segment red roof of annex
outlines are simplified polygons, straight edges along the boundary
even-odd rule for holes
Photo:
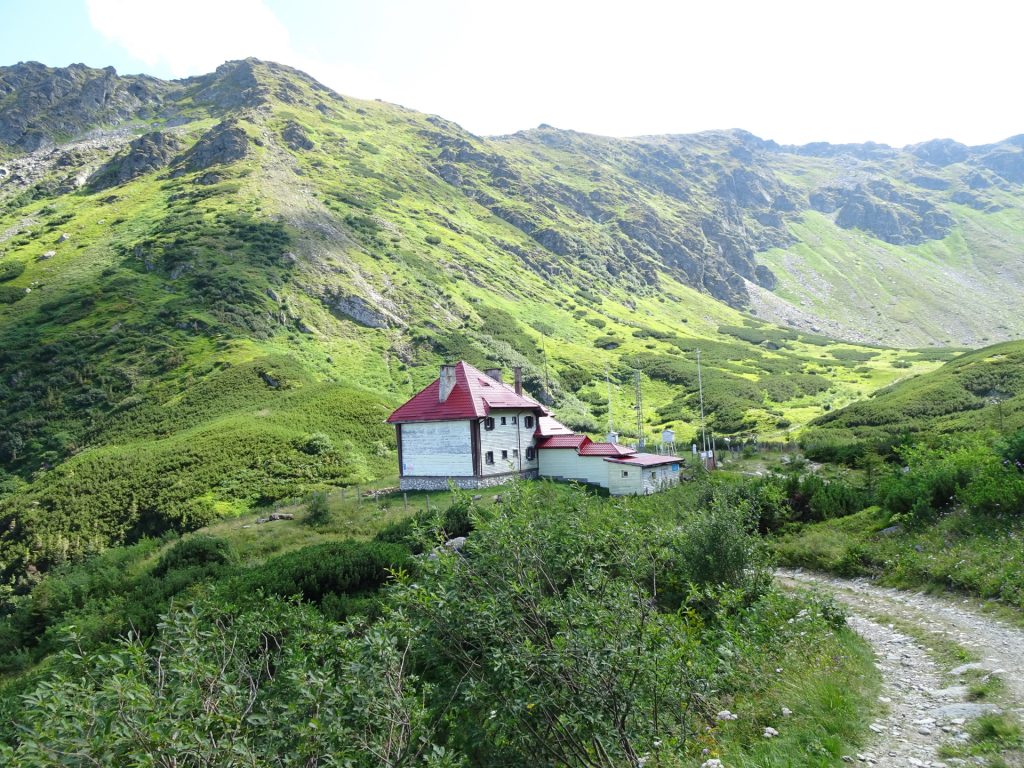
[[[618,457],[631,455],[637,453],[634,449],[614,443],[606,442],[591,442],[589,441],[581,445],[578,451],[579,455],[584,456],[605,456]]]
[[[588,437],[584,435],[574,434],[559,434],[548,437],[541,437],[538,442],[537,447],[546,449],[565,448],[578,449],[582,445],[590,442]]]
[[[490,377],[464,361],[455,364],[455,385],[445,402],[439,402],[440,380],[435,380],[390,415],[386,422],[393,423],[473,419],[487,416],[493,408],[532,410],[543,417],[549,413],[545,407],[529,396],[517,394],[514,388]]]
[[[646,467],[670,464],[682,463],[682,459],[675,456],[644,453],[637,453],[619,458],[606,458],[605,461],[619,464]]]

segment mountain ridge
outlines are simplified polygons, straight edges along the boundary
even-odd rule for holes
[[[656,271],[667,268],[684,282],[737,308],[763,312],[766,320],[857,341],[912,346],[930,343],[976,345],[1019,336],[1024,327],[1000,313],[1024,282],[1012,256],[1020,240],[1019,198],[1024,192],[1024,143],[1020,136],[975,148],[940,138],[897,149],[878,143],[782,145],[740,129],[618,139],[544,126],[498,137],[477,137],[451,122],[431,115],[421,135],[429,144],[419,150],[436,175],[529,236],[549,256],[530,259],[543,275],[557,274],[561,262],[586,259],[589,271],[635,290],[657,289]],[[113,115],[121,131],[139,130],[147,119],[162,131],[241,109],[262,109],[270,100],[326,111],[346,99],[289,66],[248,59],[223,64],[213,73],[169,82],[84,67],[54,70],[33,63],[0,68],[0,125],[17,125],[24,135],[7,148],[39,141],[40,132],[76,123],[64,114],[102,87],[112,106],[100,112],[86,108],[80,131],[100,125],[89,116]],[[864,267],[873,279],[915,247],[911,260],[931,276],[927,291],[883,277],[879,290],[846,293],[838,310],[825,298],[846,291],[841,272]],[[64,97],[32,123],[17,104],[10,120],[13,72],[40,81],[77,82],[79,91],[58,90]],[[964,312],[961,302],[936,303],[933,298],[951,278],[982,312]],[[844,259],[839,276],[812,264],[820,238],[831,260]],[[818,213],[828,219],[827,238],[806,229]],[[297,81],[312,91],[301,106]],[[591,166],[569,170],[575,159],[584,158]],[[930,321],[919,326],[906,320],[911,314]],[[131,104],[122,106],[116,97],[127,93]],[[620,183],[594,184],[595,176]],[[944,279],[935,274],[951,261]],[[420,114],[391,104],[404,115]]]
[[[871,178],[863,162],[789,156],[779,165],[753,138],[719,134],[650,141],[622,141],[548,129],[507,140],[480,139],[443,119],[389,104],[343,97],[287,67],[248,59],[165,88],[154,84],[145,119],[116,102],[123,92],[104,70],[80,73],[79,91],[98,78],[111,92],[104,109],[51,121],[77,127],[78,137],[28,152],[8,150],[0,171],[0,399],[0,568],[13,578],[140,536],[191,528],[324,485],[386,482],[395,467],[393,435],[382,421],[388,410],[435,378],[438,364],[462,358],[479,367],[523,367],[526,390],[551,401],[560,421],[595,436],[610,426],[632,440],[672,426],[685,441],[700,421],[695,350],[702,352],[705,411],[714,434],[784,440],[805,423],[907,375],[930,370],[951,354],[931,331],[908,350],[825,339],[827,314],[810,312],[803,329],[781,328],[744,310],[751,295],[785,296],[792,263],[811,239],[843,238],[886,265],[929,257],[960,235],[915,246],[892,245],[810,208],[809,190],[833,187],[835,178]],[[902,180],[890,192],[865,186],[863,201],[894,213],[899,232],[911,233],[952,189],[915,191]],[[81,101],[74,88],[27,120],[16,92],[0,96],[0,123],[15,108],[23,137]],[[1000,204],[1012,202],[1015,187],[1000,181],[976,193]],[[1015,222],[1010,205],[994,213],[973,212],[965,222]],[[640,369],[644,407],[638,424],[633,375]],[[975,167],[949,169],[952,186]]]

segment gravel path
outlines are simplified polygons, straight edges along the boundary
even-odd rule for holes
[[[776,576],[783,585],[807,588],[831,594],[850,611],[849,625],[873,646],[883,681],[882,702],[888,705],[888,713],[870,725],[877,738],[868,751],[850,756],[853,763],[887,766],[935,767],[971,764],[961,760],[940,758],[937,751],[942,744],[968,739],[965,729],[969,720],[989,710],[1008,709],[1024,716],[1024,631],[972,610],[967,602],[878,587],[864,580],[848,580],[804,571],[780,570]],[[978,662],[956,666],[946,663],[927,644],[898,629],[906,624],[916,628],[914,634],[958,644],[979,658]],[[999,704],[970,702],[965,676],[997,675],[1005,685]],[[891,617],[892,625],[877,617]]]

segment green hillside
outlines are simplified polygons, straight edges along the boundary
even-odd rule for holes
[[[1007,342],[960,355],[933,372],[903,381],[878,391],[869,398],[816,418],[805,433],[807,442],[857,439],[887,441],[906,435],[921,433],[928,435],[965,434],[988,430],[1007,435],[1024,428],[1024,342]]]
[[[0,176],[0,398],[2,569],[12,577],[148,533],[193,527],[322,485],[389,481],[394,472],[393,437],[383,420],[389,410],[430,381],[444,360],[524,367],[527,389],[549,402],[568,425],[597,435],[611,424],[628,438],[637,438],[632,371],[642,369],[644,432],[653,439],[667,425],[689,441],[698,423],[695,352],[702,350],[706,406],[714,433],[784,439],[803,424],[901,378],[930,370],[947,354],[941,350],[912,352],[834,342],[814,332],[779,329],[744,310],[777,280],[756,254],[794,246],[793,232],[815,220],[809,179],[826,184],[823,159],[737,132],[615,141],[546,127],[498,139],[481,139],[440,118],[393,105],[344,98],[289,67],[249,60],[226,64],[210,75],[173,82],[118,77],[113,71],[21,65],[0,69],[4,159]],[[927,211],[899,220],[896,233],[915,238],[951,225]],[[101,86],[108,95],[102,106],[82,96]]]

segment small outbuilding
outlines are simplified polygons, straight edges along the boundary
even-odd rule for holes
[[[608,469],[608,488],[611,495],[645,495],[664,490],[679,483],[682,469],[682,461],[679,457],[645,453],[636,453],[625,457],[604,459]]]

